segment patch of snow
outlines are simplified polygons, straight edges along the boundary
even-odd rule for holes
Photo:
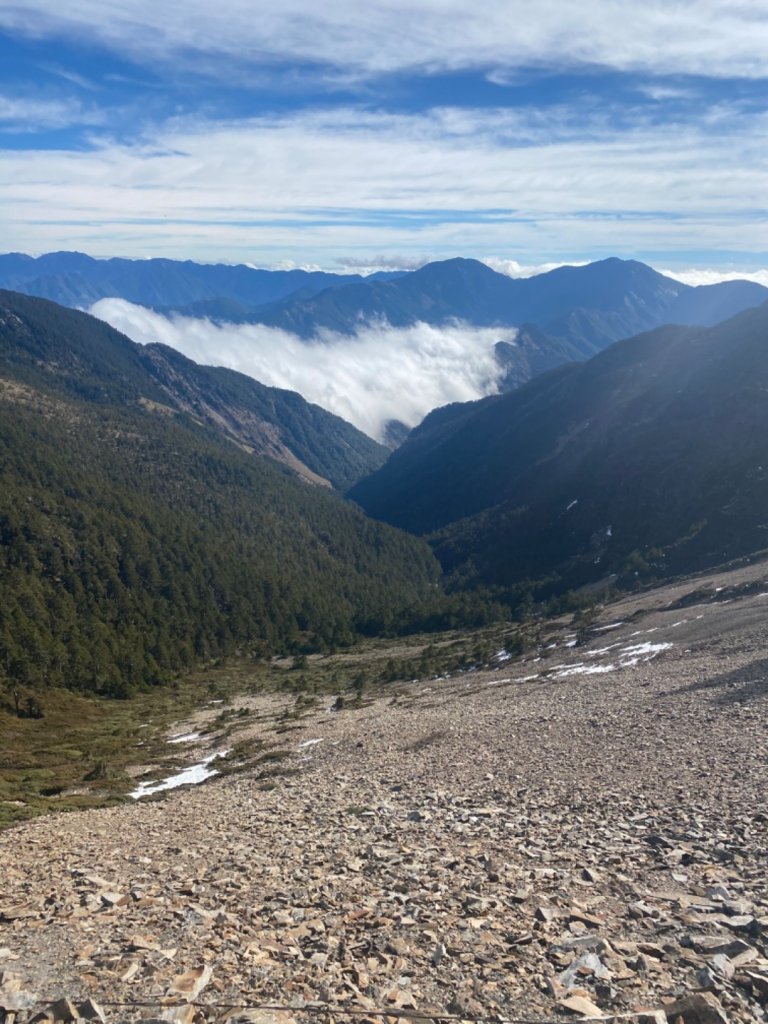
[[[574,647],[577,643],[576,639],[573,640],[565,641],[564,646],[570,648]]]
[[[686,619],[684,619],[676,622],[672,624],[669,628],[674,628],[688,622],[690,620]]]
[[[606,536],[608,537],[612,537],[612,525],[608,525],[606,532]]]
[[[621,653],[631,656],[637,655],[654,654],[675,646],[669,642],[654,643],[650,642],[640,644],[630,645],[623,649]]]
[[[588,675],[609,673],[616,670],[616,666],[612,664],[602,666],[600,665],[586,665],[580,664],[562,670],[557,673],[555,678],[560,679],[575,675]]]
[[[191,732],[193,733],[179,734],[168,739],[168,742],[176,744],[181,743],[191,742],[200,738],[201,734],[198,732]]]
[[[617,622],[598,627],[594,627],[594,632],[599,632],[611,630],[618,628],[626,623],[622,620]]]
[[[606,646],[602,648],[596,649],[593,651],[584,652],[586,657],[596,657],[606,653],[620,646],[622,642],[617,642]]]
[[[504,647],[495,655],[495,659],[500,662],[509,660],[512,656]]]
[[[221,751],[208,756],[198,763],[188,767],[160,782],[150,782],[140,783],[138,787],[129,794],[132,798],[137,800],[144,796],[151,795],[158,792],[172,789],[187,785],[194,785],[199,784],[218,774],[217,770],[209,767],[213,761],[226,755],[227,751]]]
[[[568,511],[572,508],[578,503],[578,499],[574,499],[567,505],[566,510],[567,511]]]
[[[562,679],[576,675],[588,675],[603,674],[626,668],[637,666],[640,662],[647,662],[663,651],[673,647],[672,643],[655,643],[646,642],[627,646],[617,652],[619,659],[618,664],[611,663],[606,665],[587,664],[580,662],[569,665],[558,665],[551,667],[555,679]],[[620,642],[593,652],[587,652],[588,657],[593,657],[621,646]]]
[[[521,678],[519,681],[522,682],[530,681],[538,678],[539,674],[537,673],[535,674],[526,676]]]
[[[633,667],[641,662],[645,662],[650,660],[660,653],[673,647],[673,643],[653,643],[647,642],[642,644],[631,645],[623,649],[620,653],[620,667]]]
[[[306,748],[320,743],[324,740],[322,737],[320,738],[315,738],[306,740],[299,744],[298,749]]]

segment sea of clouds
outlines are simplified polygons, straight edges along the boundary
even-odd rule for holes
[[[361,325],[353,336],[324,331],[308,342],[288,332],[261,325],[214,324],[208,320],[178,316],[168,317],[121,299],[114,298],[99,300],[89,311],[140,344],[158,342],[172,347],[200,364],[229,367],[267,384],[299,392],[306,399],[342,417],[372,437],[382,441],[388,420],[398,420],[413,428],[432,409],[447,403],[469,401],[496,392],[503,372],[494,356],[494,346],[499,340],[514,342],[515,331],[505,328],[480,328],[459,323],[438,327],[421,322],[407,327],[393,327],[386,323]]]

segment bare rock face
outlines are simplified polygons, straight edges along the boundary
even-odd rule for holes
[[[578,648],[565,627],[528,656],[464,675],[393,685],[363,701],[345,701],[344,713],[311,712],[290,733],[289,772],[267,787],[246,772],[169,794],[165,800],[35,820],[0,835],[0,1019],[7,1024],[88,1020],[241,1024],[309,1024],[312,1011],[328,1006],[377,1023],[422,1015],[552,1020],[616,1017],[648,1024],[761,1024],[768,1013],[768,817],[765,804],[768,689],[759,680],[768,627],[759,595],[720,606],[685,604],[675,591],[629,598],[596,623]],[[261,720],[282,706],[280,695],[259,695]]]

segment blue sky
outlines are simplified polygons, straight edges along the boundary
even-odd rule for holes
[[[455,0],[350,0],[261,2],[254,0],[68,0],[57,13],[49,0],[0,1],[0,213],[4,252],[78,249],[99,256],[154,256],[334,268],[413,267],[429,259],[472,255],[510,273],[526,273],[539,266],[620,254],[677,271],[762,272],[768,265],[768,9],[764,1],[574,0],[485,0],[481,6]]]

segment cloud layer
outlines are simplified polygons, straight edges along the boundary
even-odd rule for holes
[[[291,0],[254,7],[252,0],[166,0],[71,0],[57,7],[46,0],[0,1],[0,207],[6,248],[30,252],[78,248],[102,256],[164,256],[247,263],[369,268],[387,265],[377,253],[396,252],[411,268],[428,257],[475,256],[516,277],[545,266],[618,255],[679,267],[764,267],[768,116],[765,99],[768,22],[764,0],[582,0],[550,0],[538,7],[522,0],[490,0],[475,9],[462,0],[335,0],[330,5]]]
[[[364,327],[353,337],[325,332],[310,344],[291,334],[259,325],[215,325],[206,320],[179,317],[169,318],[121,299],[103,299],[89,311],[140,343],[162,342],[202,364],[224,366],[244,373],[266,384],[298,391],[303,397],[339,415],[376,439],[382,439],[387,421],[398,420],[413,428],[432,408],[452,402],[473,400],[496,391],[501,372],[492,349],[498,340],[514,341],[514,330],[476,328],[458,324],[440,329],[421,322],[407,328],[393,328],[387,325]]]
[[[197,61],[202,53],[262,66],[265,61],[300,61],[335,69],[340,76],[366,76],[403,71],[433,72],[483,67],[500,82],[517,67],[600,65],[625,71],[718,76],[763,77],[768,46],[768,21],[763,0],[698,0],[695,4],[682,0],[584,0],[549,0],[540,13],[526,0],[488,0],[476,11],[463,0],[371,0],[363,6],[354,0],[320,4],[306,0],[283,0],[278,4],[261,4],[255,13],[252,0],[226,0],[224,7],[201,0],[154,2],[150,0],[71,0],[57,8],[47,0],[27,0],[22,4],[0,4],[0,27],[37,36],[64,34],[81,38],[93,37],[140,62]]]
[[[77,247],[98,255],[162,255],[269,264],[286,257],[330,267],[341,256],[366,259],[378,249],[410,255],[472,255],[482,258],[538,253],[554,263],[610,255],[711,252],[765,253],[764,194],[768,173],[768,113],[704,108],[694,122],[658,125],[641,113],[617,127],[586,103],[533,115],[529,111],[440,109],[409,116],[344,108],[294,112],[224,123],[189,118],[153,127],[131,144],[100,137],[87,150],[7,150],[0,153],[0,192],[4,196],[4,246],[25,251]]]

